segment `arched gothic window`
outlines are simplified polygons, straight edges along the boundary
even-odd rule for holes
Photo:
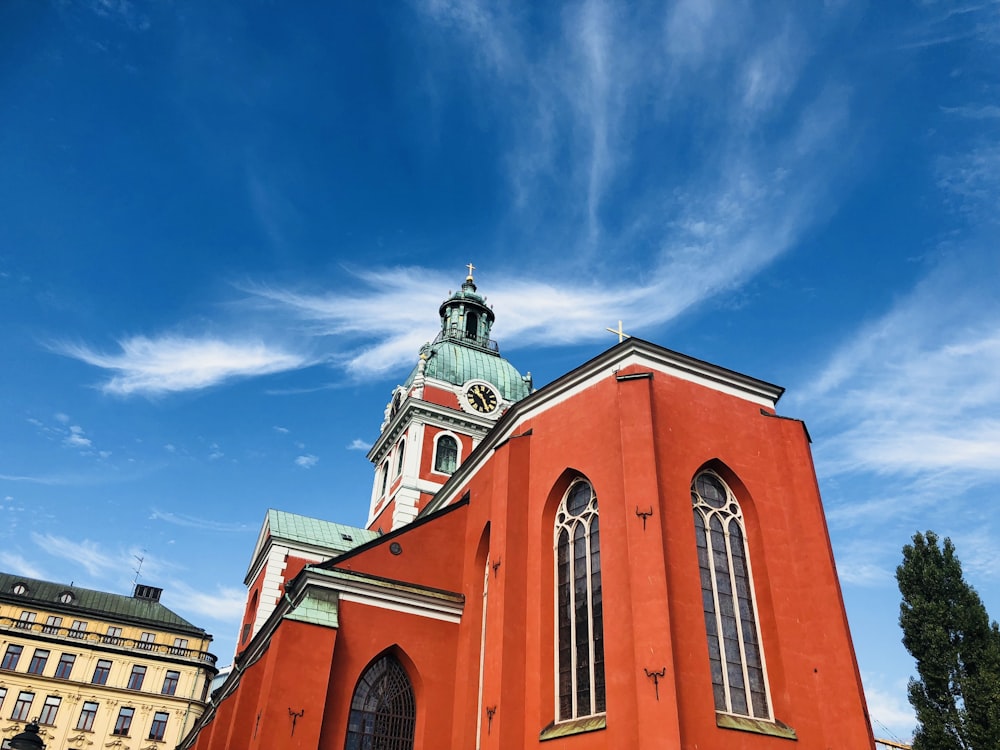
[[[359,679],[353,694],[344,750],[411,750],[414,746],[414,732],[416,719],[415,700],[412,686],[402,666],[396,658],[388,654],[379,658],[366,669]]]
[[[449,435],[443,435],[437,440],[436,447],[434,470],[438,472],[449,474],[453,473],[457,469],[458,447],[456,439]]]
[[[735,495],[719,475],[712,471],[703,471],[696,476],[692,486],[692,498],[712,679],[716,709],[723,712],[765,719],[771,718],[762,652],[742,512]]]
[[[381,484],[380,495],[385,495],[388,488],[389,468],[388,459],[383,464],[382,468],[381,477]]]
[[[605,712],[605,687],[603,637],[603,616],[598,513],[597,498],[590,483],[581,479],[572,483],[557,509],[554,533],[556,590],[557,712],[559,722]]]

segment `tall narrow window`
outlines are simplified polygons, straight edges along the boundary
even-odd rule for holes
[[[174,695],[176,692],[180,675],[179,671],[169,670],[166,672],[161,692],[161,694],[168,695]]]
[[[397,450],[397,459],[396,474],[398,475],[402,473],[403,468],[404,464],[405,450],[405,440],[399,442]]]
[[[163,740],[169,716],[167,712],[155,712],[153,721],[150,730],[148,739],[153,740]]]
[[[58,679],[69,679],[74,665],[76,656],[73,654],[67,653],[63,653],[60,658],[55,670],[54,677]]]
[[[603,616],[598,513],[597,498],[589,482],[579,479],[571,485],[557,510],[554,537],[555,547],[556,585],[557,712],[559,722],[605,712],[605,688],[603,638]]]
[[[474,340],[478,338],[478,316],[473,312],[468,312],[466,315],[466,328],[465,332],[467,337]]]
[[[15,721],[27,721],[30,713],[30,709],[34,698],[34,693],[26,691],[20,691],[10,718]]]
[[[95,718],[99,707],[98,703],[86,701],[83,705],[76,727],[77,730],[92,731]]]
[[[16,669],[20,657],[23,651],[23,646],[16,644],[9,644],[3,657],[2,664],[0,664],[0,668],[7,670],[12,670]]]
[[[388,460],[382,464],[380,490],[379,495],[384,496],[388,488],[389,470]]]
[[[109,660],[99,659],[96,665],[92,679],[92,684],[102,685],[106,684],[111,671],[112,662]]]
[[[46,699],[38,719],[39,724],[46,725],[54,725],[61,701],[61,697],[57,696],[48,696]]]
[[[444,435],[437,439],[434,470],[441,473],[451,474],[457,469],[458,445],[456,439],[449,435]]]
[[[35,649],[34,654],[33,654],[27,671],[31,674],[41,675],[43,672],[50,654],[49,650],[41,649]]]
[[[345,746],[345,750],[359,750],[377,747],[381,750],[411,750],[414,746],[414,732],[416,719],[415,700],[411,683],[399,661],[390,654],[381,657],[368,667],[358,680],[352,699]]]
[[[704,471],[696,476],[692,488],[695,528],[715,705],[718,711],[764,719],[771,718],[760,638],[753,595],[751,574],[741,508],[733,492],[717,473]]]
[[[146,672],[146,667],[142,665],[134,665],[127,684],[128,689],[135,690],[140,690],[142,686]]]
[[[134,708],[130,707],[122,707],[117,718],[115,726],[112,732],[113,735],[122,736],[128,736],[134,714]]]

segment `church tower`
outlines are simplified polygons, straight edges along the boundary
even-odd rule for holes
[[[495,314],[478,292],[472,273],[475,267],[469,263],[469,272],[460,289],[448,297],[439,308],[441,328],[435,339],[421,348],[417,363],[403,384],[395,388],[386,409],[380,435],[367,456],[374,466],[374,477],[367,528],[390,531],[411,522],[509,407],[532,391],[530,373],[523,376],[500,354],[498,345],[490,337]]]

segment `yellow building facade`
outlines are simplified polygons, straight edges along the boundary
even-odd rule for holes
[[[217,672],[215,656],[208,652],[213,637],[163,606],[159,600],[161,589],[137,584],[132,597],[0,573],[0,744],[2,748],[32,720],[40,725],[40,736],[48,748],[115,748],[119,750],[161,750],[174,747],[203,713],[210,683]]]

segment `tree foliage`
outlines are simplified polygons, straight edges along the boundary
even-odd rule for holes
[[[1000,750],[1000,630],[995,622],[991,623],[986,610],[977,593],[964,579],[960,562],[950,539],[946,538],[939,547],[937,535],[929,531],[925,534],[917,533],[903,549],[903,563],[897,568],[896,577],[902,597],[900,617],[904,645],[916,661],[918,677],[910,680],[908,688],[909,699],[915,710],[919,724],[914,737],[914,750]]]

